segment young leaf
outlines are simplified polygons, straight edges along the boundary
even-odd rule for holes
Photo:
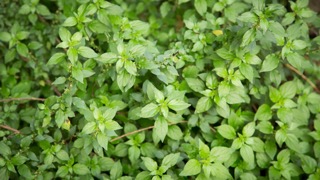
[[[239,68],[242,75],[252,83],[253,83],[253,81],[254,75],[252,66],[244,63],[242,63]]]
[[[97,141],[100,146],[106,150],[108,150],[108,139],[107,135],[106,135],[102,133],[98,133],[97,136]]]
[[[251,122],[247,124],[246,124],[243,129],[242,132],[245,137],[250,137],[254,134],[255,130],[255,122]]]
[[[196,92],[200,92],[200,91],[204,90],[205,86],[203,82],[203,81],[200,80],[196,78],[187,78],[185,79],[188,85],[192,90]]]
[[[255,159],[254,153],[251,147],[245,144],[240,148],[240,154],[244,161],[250,164],[251,165],[255,164],[254,163],[254,159]]]

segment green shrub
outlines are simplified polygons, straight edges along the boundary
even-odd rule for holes
[[[308,8],[308,0],[287,1],[239,0],[172,0],[168,1],[146,0],[116,0],[109,2],[102,0],[79,0],[75,1],[59,0],[1,0],[0,5],[0,75],[1,79],[0,94],[0,179],[119,179],[123,180],[138,179],[246,179],[320,179],[320,106],[319,73],[320,55],[319,16]]]

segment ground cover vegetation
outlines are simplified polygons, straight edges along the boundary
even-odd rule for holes
[[[0,179],[117,179],[124,180],[139,179],[143,180],[178,179],[242,179],[246,180],[263,179],[320,179],[320,97],[319,93],[320,57],[319,15],[308,8],[308,0],[287,1],[267,0],[116,0],[112,1],[98,0],[0,0]]]

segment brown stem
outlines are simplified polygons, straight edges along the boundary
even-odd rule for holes
[[[22,133],[18,130],[6,125],[0,125],[0,128],[6,129],[11,131],[15,133],[15,134],[19,134]]]
[[[52,86],[53,89],[58,96],[61,96],[62,95],[60,91],[58,90],[56,86],[52,85],[52,82],[48,79],[46,79],[46,83],[51,86]]]
[[[320,91],[316,85],[307,77],[302,73],[295,68],[289,64],[285,64],[285,66],[289,69],[293,71],[300,76],[302,76],[300,77],[307,81],[307,83],[309,83],[314,90],[318,93],[320,93]]]
[[[112,139],[109,141],[112,142],[118,140],[131,135],[144,131],[151,129],[155,128],[153,127],[155,126],[151,126],[144,128],[133,131],[122,135]],[[174,125],[180,123],[186,123],[189,121],[180,121],[182,122],[174,123],[170,123],[167,125],[171,126],[169,125]]]
[[[0,102],[4,102],[17,101],[25,101],[23,100],[32,101],[45,101],[45,99],[43,98],[27,97],[25,98],[14,98],[0,99]]]

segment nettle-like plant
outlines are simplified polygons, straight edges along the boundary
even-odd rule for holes
[[[320,120],[319,59],[320,53],[319,16],[308,8],[308,0],[287,1],[241,0],[211,0],[131,1],[115,0],[111,2],[103,0],[52,1],[48,0],[2,0],[0,4],[0,75],[1,79],[0,94],[0,175],[1,179],[119,179],[123,180],[138,179],[269,179],[320,179]]]

